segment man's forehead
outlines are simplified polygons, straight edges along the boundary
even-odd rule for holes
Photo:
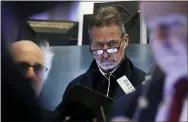
[[[34,43],[30,41],[18,41],[20,42],[16,42],[11,45],[11,49],[14,51],[18,51],[27,52],[29,51],[30,53],[30,51],[38,53],[41,53],[41,49]]]
[[[33,42],[28,40],[25,40],[21,41],[15,42],[10,45],[13,47],[22,48],[26,46],[34,47],[35,48],[40,48]]]
[[[106,26],[98,27],[93,27],[92,30],[92,34],[93,40],[99,41],[98,40],[99,38],[103,39],[107,39],[107,41],[109,37],[109,39],[112,38],[116,38],[121,36],[121,32],[118,26],[114,25],[110,26]]]
[[[40,62],[40,63],[43,62],[43,55],[42,51],[37,45],[32,42],[26,41],[19,41],[21,42],[16,42],[11,45],[11,51],[13,55],[16,59],[22,60],[26,59],[27,61],[27,59],[36,60]]]

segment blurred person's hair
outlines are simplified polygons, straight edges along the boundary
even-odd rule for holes
[[[182,2],[174,1],[151,1],[142,1],[144,2],[140,2],[140,10],[141,16],[143,16],[145,22],[148,27],[148,28],[150,35],[149,34],[150,38],[153,36],[153,32],[157,29],[155,28],[160,26],[157,26],[160,24],[164,31],[164,26],[168,27],[171,30],[170,33],[174,37],[181,39],[179,40],[184,40],[185,44],[183,45],[187,46],[187,42],[188,36],[187,37],[188,28],[187,30],[188,18],[187,20],[188,12],[188,1],[180,1]]]
[[[142,3],[141,1],[140,8],[142,16],[144,16],[144,18],[145,22],[146,22],[151,19],[155,17],[161,16],[165,16],[173,14],[177,14],[187,17],[188,11],[188,7],[187,9],[188,3],[188,1],[180,1],[182,2],[176,1],[143,1]],[[146,13],[143,12],[148,12]]]
[[[46,81],[47,77],[48,79],[48,75],[50,71],[52,66],[52,62],[54,54],[55,53],[53,53],[48,41],[42,41],[39,45],[41,49],[42,50],[44,55],[44,59],[45,63],[44,64],[46,68],[48,68],[47,72],[45,72],[43,80],[43,82]]]
[[[88,29],[89,27],[88,31],[90,39],[92,39],[91,30],[94,27],[100,27],[109,26],[113,24],[117,25],[120,28],[121,34],[122,37],[126,32],[124,26],[124,24],[120,15],[120,14],[116,8],[111,6],[106,6],[101,8],[96,12],[95,12],[91,18],[90,25],[89,23]]]

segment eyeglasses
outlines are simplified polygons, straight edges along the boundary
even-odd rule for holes
[[[121,39],[119,46],[117,47],[112,47],[107,49],[103,49],[91,50],[91,47],[90,50],[93,54],[93,55],[98,56],[96,55],[101,55],[105,52],[109,53],[107,54],[112,54],[118,52],[121,45],[122,40]]]
[[[20,63],[16,63],[16,66],[19,72],[21,72],[24,76],[26,74],[29,68],[29,67],[33,67],[33,69],[36,75],[39,75],[43,72],[47,71],[49,69],[45,67],[40,64],[37,64],[31,65],[25,62],[18,62]]]

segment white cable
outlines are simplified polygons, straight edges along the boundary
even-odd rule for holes
[[[109,83],[108,82],[108,87],[106,96],[108,97],[110,88],[110,78],[112,74],[118,69],[120,65],[118,65],[121,63],[118,63],[118,64],[109,74],[109,79],[107,76],[106,78],[106,73],[104,73],[98,65],[97,65],[99,69],[99,70],[102,74],[108,81]]]
[[[108,97],[109,93],[110,85],[110,77],[109,75],[108,83],[108,87],[106,96]]]
[[[99,69],[99,70],[102,74],[108,81],[109,83],[108,82],[108,87],[106,96],[108,97],[110,88],[110,78],[113,73],[119,68],[120,64],[121,60],[122,62],[123,57],[125,54],[124,53],[126,52],[124,52],[121,57],[121,59],[117,65],[115,67],[109,74],[110,74],[108,79],[105,74],[106,74],[108,73],[104,73],[98,65],[97,63],[97,65]],[[125,46],[124,44],[124,50],[125,48],[126,44]]]
[[[113,73],[119,68],[119,64],[110,72],[109,79],[106,75],[106,73],[104,73],[98,65],[97,65],[99,69],[99,70],[102,74],[108,81],[109,83],[108,82],[108,87],[106,96],[108,97],[110,88],[110,78]]]
[[[109,81],[107,93],[106,97],[107,96],[108,98],[110,87],[110,81],[111,75],[114,73],[112,72],[109,76],[108,82]],[[117,68],[116,67],[116,69],[117,69]]]

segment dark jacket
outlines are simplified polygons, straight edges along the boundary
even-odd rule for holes
[[[139,120],[139,122],[154,122],[155,120],[157,110],[162,100],[163,94],[164,80],[164,76],[160,77],[154,77],[151,81],[147,83],[143,86],[139,88],[134,92],[130,94],[122,96],[117,100],[115,101],[113,106],[112,109],[111,118],[113,118],[117,116],[123,116],[130,119],[135,119],[134,117],[138,117],[137,120]],[[141,95],[142,94],[144,89],[146,89],[147,86],[149,88],[147,93],[146,96],[146,98],[149,104],[148,105],[145,109],[140,109],[140,107],[138,105],[138,100]],[[140,114],[135,114],[139,111]],[[136,115],[140,115],[138,116]],[[149,84],[149,87],[148,86]]]
[[[123,76],[123,75],[127,76],[127,77],[132,84],[135,88],[139,86],[144,79],[144,78],[146,74],[142,71],[134,66],[130,60],[126,57],[119,67],[112,75],[110,79],[110,84],[109,97],[116,99],[125,94],[121,87],[119,85],[116,80]],[[74,84],[78,83],[82,85],[92,89],[96,91],[105,95],[107,94],[108,84],[109,83],[107,79],[103,76],[99,70],[95,60],[94,60],[91,65],[87,72],[81,75],[72,81],[68,86],[64,94],[63,98],[66,96],[69,91],[69,88]]]
[[[133,65],[131,61],[126,57],[125,58],[118,69],[113,73],[110,79],[110,84],[109,97],[115,99],[116,99],[125,94],[121,87],[119,85],[116,80],[125,75],[136,89],[141,83],[144,80],[145,74],[144,72],[134,66]],[[107,93],[108,85],[109,81],[103,76],[99,70],[95,60],[94,60],[91,65],[87,72],[81,75],[72,81],[68,86],[63,96],[63,99],[67,96],[73,84],[80,84],[84,86],[94,90],[102,94],[106,95]],[[61,114],[61,110],[60,107],[63,103],[63,100],[62,103],[57,107],[55,117],[57,114]]]

